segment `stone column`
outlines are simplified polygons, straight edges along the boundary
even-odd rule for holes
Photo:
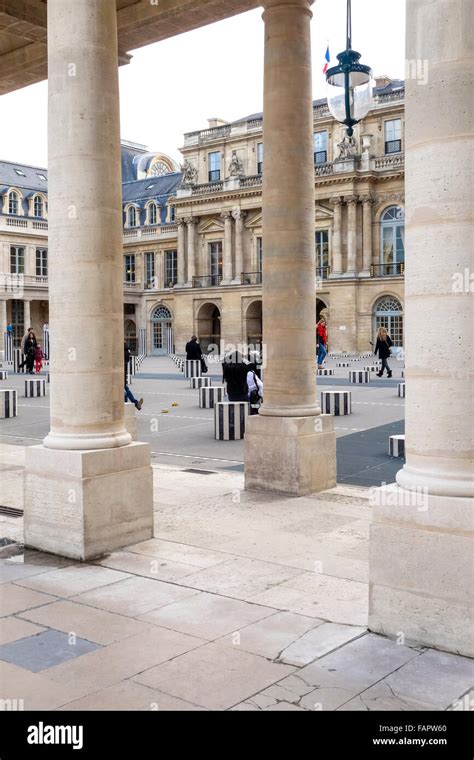
[[[362,197],[363,209],[363,260],[362,271],[359,276],[364,277],[369,277],[372,260],[372,212],[373,198],[369,194]]]
[[[197,218],[186,218],[187,232],[187,285],[191,288],[193,285],[193,278],[195,275],[195,233]]]
[[[222,285],[226,285],[231,284],[233,277],[232,252],[232,226],[233,218],[231,212],[224,212],[221,216],[224,220],[224,239],[223,262],[223,278],[221,282]]]
[[[24,304],[24,333],[31,325],[31,301],[26,299],[25,298],[23,302]]]
[[[177,223],[178,225],[178,246],[177,250],[178,268],[178,280],[177,285],[182,287],[185,283],[185,235],[186,223],[184,219],[180,219]]]
[[[244,265],[243,248],[243,229],[245,214],[245,212],[240,209],[236,209],[231,213],[235,221],[235,278],[232,280],[233,284],[241,284],[241,277]]]
[[[313,119],[311,75],[310,0],[263,0],[265,29],[264,90],[264,120],[265,170],[263,176],[263,340],[266,357],[264,403],[259,415],[249,418],[245,439],[246,487],[300,495],[328,488],[336,483],[335,439],[332,417],[321,416],[317,397],[315,355],[315,285]],[[295,369],[289,382],[288,367]]]
[[[351,196],[346,199],[348,209],[347,222],[347,263],[345,275],[347,277],[355,277],[357,268],[357,245],[356,222],[357,196]]]
[[[341,238],[342,216],[342,199],[338,197],[330,199],[334,207],[333,228],[331,243],[331,266],[330,277],[340,277],[342,273],[342,251]]]
[[[407,59],[425,62],[430,83],[407,77],[405,106],[406,124],[406,261],[405,272],[406,426],[406,465],[397,473],[397,484],[380,489],[374,511],[371,541],[369,628],[393,637],[402,632],[407,640],[473,657],[474,653],[472,633],[472,525],[474,488],[472,455],[473,435],[473,342],[472,285],[468,278],[472,267],[472,170],[466,162],[473,149],[471,83],[473,56],[471,35],[464,31],[472,28],[473,4],[468,0],[407,0]],[[433,361],[433,346],[439,344],[440,336],[448,351],[443,361]],[[439,259],[439,240],[445,240],[444,255]]]
[[[121,178],[116,0],[50,0],[48,7],[49,178],[49,278],[51,346],[51,429],[42,446],[29,447],[26,457],[25,500],[25,545],[79,559],[92,557],[152,534],[152,477],[148,444],[132,444],[124,425],[124,406]]]

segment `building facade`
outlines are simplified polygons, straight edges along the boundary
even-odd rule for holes
[[[206,129],[185,134],[181,151],[184,163],[180,169],[171,158],[134,143],[122,142],[124,332],[133,350],[159,355],[174,349],[180,353],[192,333],[198,335],[204,350],[214,344],[220,353],[227,345],[260,344],[263,338],[262,313],[262,180],[264,169],[263,114],[255,114],[230,123],[213,118]],[[404,82],[378,78],[373,108],[350,140],[329,113],[326,101],[314,101],[314,173],[315,191],[314,228],[316,259],[315,324],[323,308],[328,317],[330,351],[366,351],[378,325],[387,326],[396,346],[404,346]],[[24,329],[30,325],[39,332],[48,321],[47,170],[0,161],[0,261],[3,284],[0,301],[2,332],[12,324],[15,344],[19,345]],[[298,293],[288,293],[283,309],[298,309]]]

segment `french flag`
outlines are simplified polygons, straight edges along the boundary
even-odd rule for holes
[[[329,66],[330,61],[330,57],[329,46],[328,44],[325,55],[325,62],[326,60],[324,67],[322,71],[323,74],[326,74],[327,71]]]

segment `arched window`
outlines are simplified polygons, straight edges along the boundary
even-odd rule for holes
[[[34,199],[34,216],[37,217],[43,217],[43,201],[41,197],[42,196],[37,195]]]
[[[390,206],[383,214],[381,220],[381,253],[382,275],[395,275],[403,273],[404,253],[404,232],[405,218],[404,209],[399,206]]]
[[[404,343],[403,326],[403,307],[399,300],[393,296],[384,296],[376,302],[374,309],[374,334],[381,325],[386,328],[393,342],[395,348],[402,348]]]
[[[169,310],[161,305],[156,307],[152,314],[151,321],[171,320],[172,316]]]
[[[156,225],[157,223],[157,207],[156,203],[153,202],[149,204],[148,209],[148,223],[151,225]]]
[[[14,191],[9,192],[8,213],[12,215],[18,215],[19,209],[19,200],[18,193]]]
[[[137,225],[137,220],[136,209],[134,206],[130,206],[127,213],[127,226],[130,227],[136,227]]]

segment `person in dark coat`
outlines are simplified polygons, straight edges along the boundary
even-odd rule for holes
[[[34,374],[34,370],[33,370],[35,358],[35,351],[37,346],[37,342],[34,331],[30,330],[25,340],[24,345],[24,349],[25,361],[20,365],[20,367],[26,364],[26,369],[29,374]]]
[[[199,345],[197,336],[193,335],[190,340],[185,346],[186,356],[186,360],[201,360],[203,355],[200,345]]]
[[[134,404],[138,411],[140,411],[142,407],[143,403],[143,398],[137,400],[133,395],[128,385],[128,367],[130,362],[131,354],[130,350],[126,342],[124,340],[124,400],[125,402],[129,401]]]
[[[376,338],[376,345],[374,350],[374,354],[379,356],[379,358],[382,362],[381,370],[377,374],[378,377],[382,377],[384,369],[387,371],[387,377],[392,378],[392,372],[388,364],[388,359],[391,354],[390,348],[393,344],[386,328],[382,326],[378,328]]]
[[[229,401],[248,401],[248,396],[247,376],[248,370],[248,362],[244,362],[243,358],[239,352],[236,351],[224,357],[222,366],[223,374],[223,381],[227,386],[227,394]]]

